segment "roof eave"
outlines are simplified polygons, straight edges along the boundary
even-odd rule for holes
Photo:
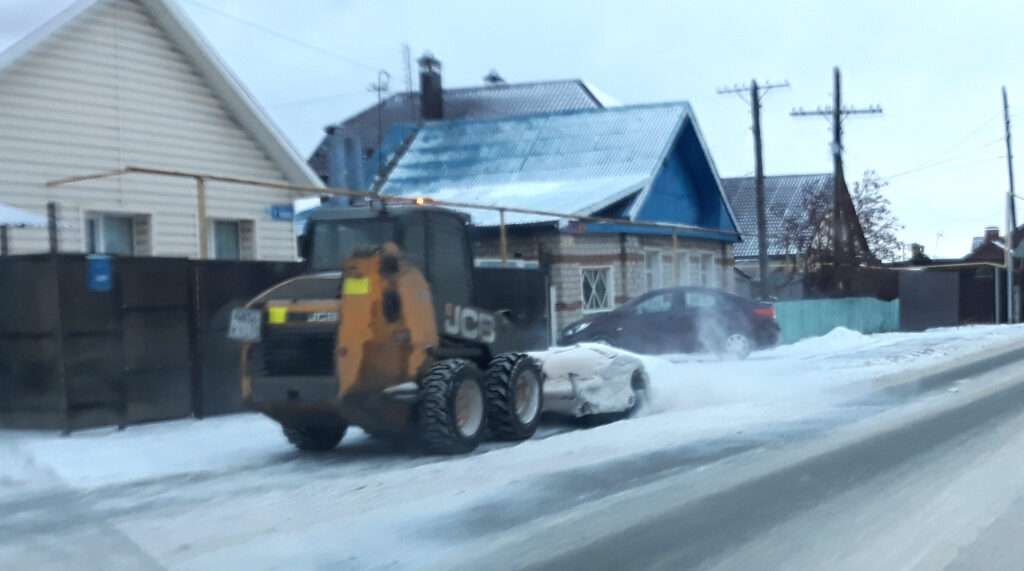
[[[199,30],[173,0],[139,0],[151,13],[167,34],[177,41],[178,46],[200,71],[213,89],[224,101],[229,111],[256,140],[285,175],[290,182],[320,188],[325,187],[321,180],[301,157],[245,87],[207,42]]]
[[[175,44],[198,69],[214,91],[223,101],[227,109],[268,155],[291,183],[321,188],[323,184],[277,128],[248,91],[214,51],[191,21],[172,0],[139,0],[163,31],[171,37]],[[108,0],[79,0],[33,31],[0,54],[0,75],[31,52],[44,41],[74,21],[91,8]]]

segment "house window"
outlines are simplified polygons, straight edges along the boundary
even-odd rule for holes
[[[687,281],[687,285],[696,286],[701,284],[701,254],[691,254],[689,258],[689,271]]]
[[[649,291],[662,286],[663,263],[662,262],[661,252],[657,250],[649,250],[645,252],[644,262],[645,264],[645,274],[646,290]]]
[[[687,265],[688,258],[686,253],[679,253],[675,255],[676,273],[676,277],[677,281],[676,285],[681,286],[687,285],[688,281],[688,263]]]
[[[208,254],[211,258],[221,260],[246,260],[255,258],[255,230],[253,221],[247,220],[210,220]]]
[[[699,284],[704,287],[708,287],[712,286],[712,261],[713,259],[711,254],[702,254],[700,257],[700,280]]]
[[[598,312],[610,310],[613,306],[614,293],[611,274],[613,270],[609,267],[599,267],[595,268],[581,268],[581,275],[583,312]]]
[[[237,260],[241,259],[241,234],[240,223],[237,221],[216,220],[213,225],[214,258],[222,260]]]
[[[91,254],[107,254],[127,256],[136,255],[136,217],[131,216],[91,213],[86,216],[86,251]]]

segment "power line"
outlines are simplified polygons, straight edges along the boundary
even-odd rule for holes
[[[188,0],[191,4],[241,24],[275,37],[279,39],[341,61],[362,69],[374,72],[378,71],[379,67],[366,64],[343,54],[288,36],[262,24],[240,18],[222,10],[215,8],[197,0]]]
[[[366,91],[357,91],[353,92],[346,92],[330,94],[286,101],[268,104],[267,107],[285,107],[313,103],[332,100],[345,97],[366,96]]]
[[[927,170],[947,164],[957,162],[985,160],[998,157],[986,157],[982,158],[966,157],[962,155],[956,156],[949,156],[935,160],[929,161],[891,175],[880,176],[883,180],[888,180]],[[980,151],[1004,142],[1003,136],[972,149],[975,151]]]
[[[975,163],[980,163],[985,161],[1000,160],[1006,157],[1000,156],[990,156],[977,158],[969,157],[952,157],[947,159],[926,164],[890,175],[880,176],[879,178],[883,180],[889,181],[893,179],[919,173],[925,171],[942,166],[952,164]]]
[[[978,134],[994,120],[1000,116],[1000,112],[995,112],[971,131],[946,150],[937,154],[942,155],[946,155],[960,148]],[[1004,138],[1000,137],[997,141],[1002,142]]]

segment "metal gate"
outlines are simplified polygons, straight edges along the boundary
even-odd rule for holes
[[[229,311],[274,283],[300,272],[301,264],[262,262],[203,262],[174,258],[115,258],[109,289],[89,288],[87,256],[63,255],[0,257],[0,357],[0,425],[71,430],[80,427],[132,423],[239,411],[239,347],[225,338]]]

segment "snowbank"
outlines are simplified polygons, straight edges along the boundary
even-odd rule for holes
[[[435,481],[454,479],[468,487],[491,486],[478,476],[486,472],[493,485],[538,474],[598,463],[706,438],[769,429],[773,424],[826,415],[833,409],[874,389],[873,380],[897,372],[929,367],[963,355],[1010,342],[1024,343],[1024,326],[983,326],[941,329],[920,333],[860,334],[843,328],[788,346],[757,352],[745,361],[722,361],[702,355],[641,356],[651,379],[651,405],[643,417],[587,430],[547,427],[539,437],[517,445],[487,444],[475,455],[451,459],[422,457],[414,452],[396,452],[370,440],[357,429],[352,429],[337,452],[344,461],[330,463],[329,482],[338,483],[350,476],[363,487],[400,486],[414,470]],[[276,423],[257,415],[245,414],[196,421],[187,420],[131,427],[121,433],[111,428],[81,432],[66,438],[44,433],[0,432],[0,493],[26,489],[27,483],[60,480],[80,489],[173,477],[198,478],[226,474],[233,476],[280,467],[286,473],[300,457],[286,444]],[[313,462],[315,469],[328,469]]]

